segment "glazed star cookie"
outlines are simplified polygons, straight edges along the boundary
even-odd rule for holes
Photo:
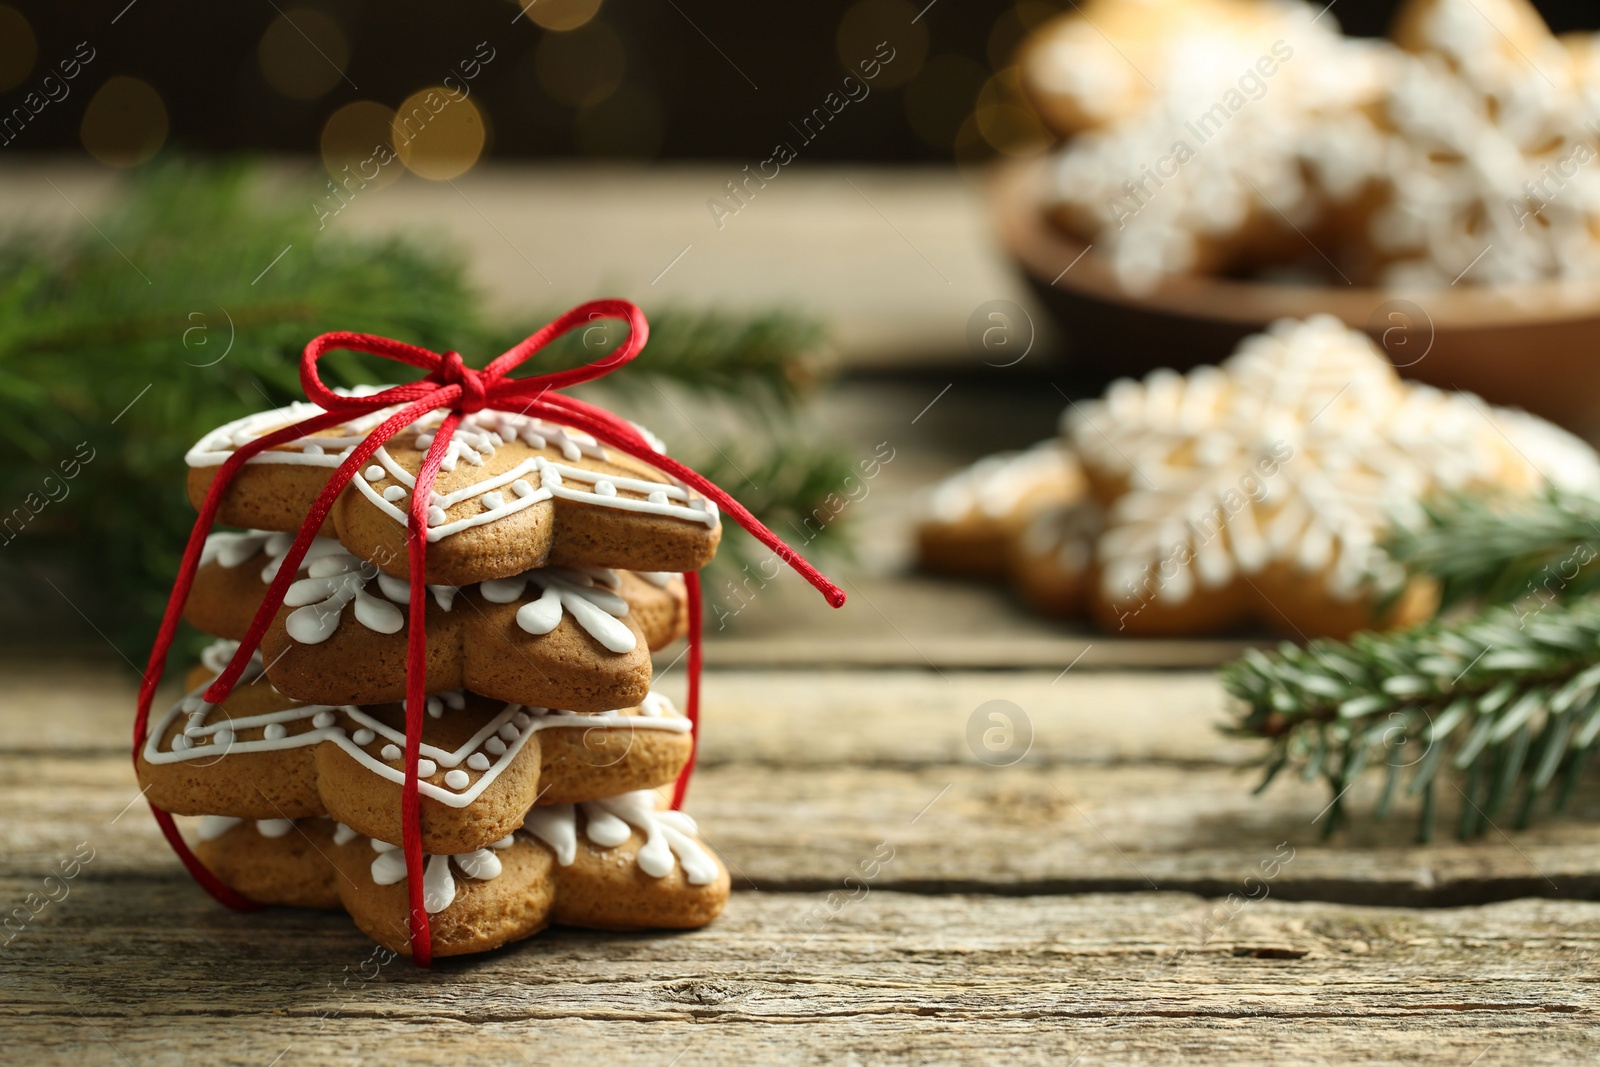
[[[404,711],[399,704],[356,706],[309,705],[284,697],[258,676],[219,705],[206,704],[199,687],[154,723],[136,766],[150,802],[177,814],[212,814],[254,820],[295,819],[324,814],[379,839],[400,841],[402,783],[404,779]],[[637,708],[590,714],[526,707],[469,694],[446,693],[429,696],[418,769],[423,847],[439,853],[468,852],[506,835],[535,803],[552,804],[674,782],[691,754],[690,725],[663,696],[651,694]]]
[[[1303,4],[1249,4],[1252,12],[1249,32],[1233,32],[1226,20],[1196,27],[1174,18],[1171,47],[1184,61],[1150,68],[1160,80],[1137,111],[1074,138],[1057,154],[1045,176],[1045,213],[1053,224],[1089,246],[1128,292],[1145,293],[1173,274],[1250,272],[1307,258],[1323,264],[1310,245],[1339,247],[1351,216],[1365,221],[1387,140],[1365,112],[1381,98],[1394,48],[1348,40]]]
[[[1007,560],[1010,585],[1020,601],[1041,614],[1063,618],[1082,616],[1092,584],[1095,544],[1106,520],[1099,502],[1091,498],[1049,508],[1034,515],[1011,539]]]
[[[1415,287],[1468,283],[1505,284],[1600,274],[1600,171],[1593,164],[1600,155],[1592,81],[1585,85],[1581,52],[1564,47],[1527,0],[1408,0],[1396,17],[1394,40],[1414,55],[1391,84],[1380,122],[1390,132],[1385,204],[1373,216],[1368,230],[1380,282]]]
[[[1253,62],[1263,40],[1269,42],[1280,33],[1267,36],[1275,10],[1272,5],[1226,0],[1087,0],[1037,28],[1017,56],[1025,92],[1047,126],[1062,138],[1131,118],[1148,108],[1172,82],[1187,83],[1203,70],[1229,66],[1228,57],[1236,57],[1241,70]]]
[[[685,929],[706,925],[719,914],[729,895],[729,875],[715,855],[698,841],[695,822],[682,812],[662,811],[654,791],[642,790],[604,798],[530,809],[519,827],[478,849],[429,855],[424,862],[424,906],[428,913],[436,956],[485,951],[532,935],[551,923],[610,930]],[[344,907],[363,931],[393,952],[409,952],[407,874],[400,848],[322,817],[260,824],[209,816],[201,822],[197,855],[222,880],[261,903],[316,907]]]
[[[650,690],[650,654],[685,633],[688,606],[682,578],[672,574],[548,567],[468,587],[430,586],[426,619],[429,691],[460,689],[521,704],[594,712],[637,705]],[[302,561],[301,572],[260,644],[269,680],[282,694],[319,704],[369,704],[404,699],[406,684],[408,583],[354,557],[334,538],[317,538]],[[285,532],[212,533],[208,540],[184,616],[194,626],[218,637],[242,639],[293,537]]]
[[[917,528],[919,563],[927,571],[961,577],[997,577],[1006,573],[1008,547],[1018,531],[1042,510],[1082,499],[1088,485],[1075,458],[1059,441],[1049,440],[1024,451],[996,454],[958,471],[931,489],[923,500]]]
[[[1435,591],[1405,577],[1377,546],[1388,529],[1422,519],[1422,503],[1432,494],[1481,490],[1530,493],[1551,484],[1578,490],[1600,487],[1600,461],[1587,444],[1523,412],[1489,407],[1475,397],[1403,382],[1367,336],[1326,315],[1303,322],[1285,320],[1244,342],[1221,367],[1201,367],[1183,376],[1167,370],[1113,385],[1102,400],[1067,411],[1063,427],[1107,513],[1096,547],[1097,577],[1089,599],[1096,618],[1108,629],[1147,634],[1200,634],[1259,619],[1303,638],[1411,622],[1432,614]]]
[[[717,506],[644,463],[602,446],[590,436],[523,415],[486,410],[464,416],[450,444],[428,508],[427,583],[459,586],[512,576],[547,565],[681,572],[699,569],[711,559],[721,536]],[[345,456],[396,409],[383,409],[253,456],[228,487],[217,521],[235,527],[297,531],[315,498]],[[443,414],[433,411],[386,443],[337,499],[321,533],[337,537],[352,554],[397,577],[409,578],[405,534],[410,492]],[[206,434],[187,454],[189,497],[199,507],[218,469],[238,446],[322,411],[313,404],[301,403],[248,416]]]

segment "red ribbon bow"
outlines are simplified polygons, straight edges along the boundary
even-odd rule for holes
[[[466,367],[457,352],[439,353],[386,338],[347,332],[325,333],[308,343],[301,360],[301,381],[307,397],[325,411],[237,447],[215,476],[193,528],[143,680],[134,730],[134,761],[145,744],[150,708],[209,532],[227,488],[240,468],[254,455],[379,409],[402,405],[351,451],[316,498],[233,659],[205,691],[204,700],[216,705],[227,699],[283,601],[304,556],[340,493],[380,446],[429,412],[448,408],[418,473],[408,512],[407,540],[410,583],[406,717],[405,777],[402,796],[403,845],[407,872],[413,961],[424,967],[431,962],[430,926],[424,902],[417,774],[425,699],[425,585],[426,513],[434,481],[462,416],[487,408],[532,415],[588,433],[598,441],[649,464],[703,494],[839,607],[845,595],[734,499],[694,471],[660,453],[634,425],[602,409],[556,392],[608,374],[637,357],[648,339],[648,325],[640,309],[625,300],[596,300],[572,309],[478,371]],[[600,319],[621,319],[630,326],[627,340],[607,357],[570,370],[513,379],[510,372],[557,337]],[[341,349],[366,352],[427,370],[423,379],[364,396],[344,396],[323,385],[315,364],[325,353]],[[196,881],[222,903],[242,911],[261,907],[217,879],[191,852],[168,812],[150,805],[167,840]],[[689,611],[688,715],[693,743],[697,742],[702,608],[698,574],[685,576]],[[697,743],[674,789],[673,808],[680,807],[693,767]]]

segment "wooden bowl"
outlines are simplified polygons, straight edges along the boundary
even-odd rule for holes
[[[1048,161],[1036,159],[1003,163],[991,174],[986,193],[1003,248],[1023,269],[1033,290],[1069,342],[1069,359],[1088,384],[1101,385],[1121,376],[1140,376],[1157,367],[1183,369],[1224,359],[1241,339],[1280,318],[1329,313],[1375,337],[1403,375],[1441,387],[1469,390],[1492,402],[1521,407],[1582,433],[1600,430],[1600,280],[1488,287],[1465,284],[1419,291],[1266,283],[1193,275],[1171,277],[1149,293],[1126,293],[1104,260],[1052,225],[1042,212]]]

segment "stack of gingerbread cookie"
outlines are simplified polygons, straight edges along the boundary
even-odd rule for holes
[[[487,410],[467,415],[452,438],[429,502],[426,559],[426,705],[417,767],[424,891],[434,956],[484,951],[558,923],[608,929],[697,927],[716,917],[728,897],[728,874],[683,813],[668,810],[659,791],[675,782],[693,757],[690,722],[652,688],[651,654],[683,634],[688,613],[683,573],[707,564],[721,539],[717,506],[661,472],[578,433],[530,417]],[[405,779],[408,612],[407,507],[442,412],[424,417],[386,443],[337,499],[237,688],[218,705],[205,702],[204,687],[234,656],[318,493],[345,457],[388,412],[384,410],[269,449],[242,466],[223,497],[218,520],[238,531],[211,533],[184,614],[189,623],[219,639],[189,679],[190,693],[154,720],[137,760],[140,781],[156,808],[199,817],[197,856],[221,881],[257,903],[345,909],[372,938],[397,952],[410,952],[407,870],[402,848],[402,785]],[[198,505],[233,449],[317,412],[306,404],[240,419],[207,435],[188,453],[190,498]]]

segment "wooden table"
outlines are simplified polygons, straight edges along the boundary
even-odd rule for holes
[[[1253,798],[1255,746],[1218,733],[1226,708],[1211,667],[1239,651],[1240,641],[1132,642],[1028,619],[997,591],[906,576],[910,492],[962,458],[1046,434],[1060,400],[929,380],[849,385],[828,412],[841,439],[864,451],[889,440],[897,456],[850,517],[860,545],[856,564],[833,563],[853,601],[835,614],[789,577],[757,592],[709,647],[702,765],[688,805],[733,872],[736,892],[720,921],[698,933],[619,935],[557,930],[482,958],[374,968],[370,944],[342,915],[273,911],[240,917],[216,905],[185,877],[140,801],[126,750],[133,691],[125,670],[81,652],[0,662],[0,901],[14,918],[0,960],[0,1060],[21,1064],[457,1062],[642,1064],[871,1062],[1429,1064],[1595,1063],[1600,1031],[1600,788],[1583,791],[1568,816],[1470,844],[1413,845],[1409,810],[1322,841],[1323,789],[1290,779]],[[1008,701],[1032,740],[1007,767],[980,762],[988,701]],[[94,850],[61,899],[30,912],[46,874],[81,850]],[[684,681],[670,649],[660,662],[669,692]],[[1350,800],[1359,813],[1373,800],[1359,788]]]
[[[1569,816],[1471,844],[1412,845],[1408,813],[1322,841],[1323,789],[1294,780],[1252,798],[1254,746],[1219,734],[1225,701],[1208,665],[1237,653],[1240,642],[1132,642],[1044,624],[1015,612],[1000,592],[897,575],[906,487],[889,484],[862,506],[863,562],[844,570],[853,605],[834,615],[787,577],[761,591],[710,646],[702,763],[688,805],[733,872],[736,891],[724,916],[707,930],[674,936],[553,931],[484,958],[443,961],[430,972],[370,962],[370,943],[341,915],[275,911],[240,917],[216,905],[185,877],[140,801],[125,749],[133,692],[125,671],[82,662],[7,663],[0,707],[0,837],[6,857],[0,890],[14,917],[62,859],[94,850],[64,898],[31,915],[0,953],[0,1027],[17,1063],[346,1063],[357,1057],[430,1064],[461,1056],[488,1063],[818,1063],[957,1060],[1068,1063],[1593,1063],[1596,1044],[1600,906],[1600,795],[1588,789]],[[977,759],[988,701],[1014,704],[1014,764],[994,767]],[[897,479],[919,480],[932,459],[912,441]],[[663,656],[663,688],[681,692],[682,672]]]

